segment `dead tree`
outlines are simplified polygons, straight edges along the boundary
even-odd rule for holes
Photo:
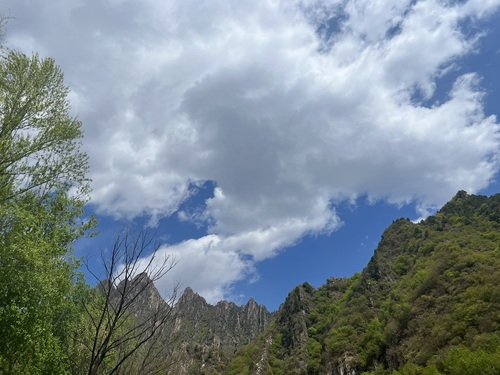
[[[158,342],[163,329],[172,318],[173,306],[177,293],[178,285],[174,286],[170,296],[166,302],[154,287],[154,283],[170,271],[176,265],[176,260],[169,256],[160,257],[160,244],[155,241],[155,236],[143,231],[135,234],[125,229],[115,240],[111,254],[101,253],[105,271],[105,279],[98,284],[94,298],[84,303],[84,310],[88,318],[92,333],[92,337],[86,341],[89,354],[87,375],[132,373],[132,368],[138,366],[133,372],[144,373],[154,373],[152,363],[157,359],[162,350],[153,344]],[[127,362],[127,371],[122,369]],[[98,280],[98,276],[88,270]]]

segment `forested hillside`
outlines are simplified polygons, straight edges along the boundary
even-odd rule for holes
[[[405,219],[398,219],[386,229],[372,259],[361,273],[347,279],[331,279],[317,290],[306,283],[295,288],[282,305],[272,326],[252,345],[242,348],[228,369],[227,374],[438,374],[499,374],[500,368],[500,194],[490,197],[470,195],[461,191],[435,215],[417,224]]]

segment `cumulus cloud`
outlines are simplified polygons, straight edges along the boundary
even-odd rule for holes
[[[441,205],[460,188],[472,192],[486,187],[499,167],[500,132],[497,118],[484,116],[480,77],[472,71],[461,74],[444,100],[435,100],[438,78],[451,74],[460,58],[477,50],[481,34],[462,31],[463,22],[477,23],[499,9],[499,1],[442,2],[429,0],[376,2],[365,0],[337,1],[159,1],[31,2],[24,0],[7,0],[6,6],[17,19],[9,26],[7,41],[10,46],[54,56],[65,72],[75,112],[85,124],[85,147],[90,156],[94,186],[93,201],[99,212],[117,217],[151,216],[153,220],[173,214],[194,193],[190,187],[212,180],[218,186],[200,216],[210,223],[208,236],[165,248],[180,258],[178,269],[183,281],[212,301],[226,294],[231,283],[251,274],[253,263],[274,256],[280,250],[300,240],[306,234],[330,232],[340,225],[334,203],[363,196],[396,204],[415,202],[417,213],[424,215],[430,208]]]

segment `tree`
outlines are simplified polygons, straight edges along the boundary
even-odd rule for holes
[[[74,337],[76,352],[86,352],[81,358],[88,364],[84,372],[90,375],[105,373],[110,374],[130,373],[146,374],[155,372],[165,359],[160,357],[165,345],[155,345],[161,336],[162,330],[172,318],[173,304],[176,298],[177,285],[174,289],[168,301],[163,300],[154,287],[154,283],[164,276],[175,266],[176,262],[171,256],[159,254],[160,244],[154,240],[155,236],[143,231],[135,235],[130,230],[126,230],[117,236],[110,255],[102,254],[106,278],[98,284],[93,295],[82,301],[86,316],[81,330],[91,332],[90,337]],[[83,364],[75,363],[73,367],[83,369]],[[101,279],[89,269],[96,279]],[[123,370],[127,364],[127,371]]]
[[[21,52],[9,51],[0,64],[0,192],[0,202],[5,202],[28,192],[42,200],[47,198],[56,190],[72,188],[73,202],[87,196],[89,192],[89,180],[85,178],[88,171],[88,156],[79,149],[82,136],[81,123],[69,115],[70,105],[67,97],[69,90],[63,83],[63,74],[52,58],[41,59],[36,53],[31,59]]]
[[[62,72],[51,58],[43,59],[36,55],[29,57],[17,51],[8,51],[0,59],[0,338],[0,373],[11,374],[64,373],[68,364],[64,349],[66,345],[66,334],[77,311],[73,302],[77,262],[71,256],[72,243],[94,224],[93,220],[82,221],[83,208],[90,190],[86,175],[88,168],[88,156],[80,150],[81,123],[69,115],[68,88],[64,85]]]

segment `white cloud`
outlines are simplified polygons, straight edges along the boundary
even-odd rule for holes
[[[164,247],[159,250],[158,259],[162,259],[163,254],[168,254],[179,260],[177,265],[162,279],[156,285],[160,292],[165,296],[172,292],[172,285],[178,282],[182,289],[189,286],[212,304],[222,299],[230,293],[230,285],[234,282],[247,276],[253,272],[252,263],[243,259],[236,251],[225,251],[218,236],[210,235],[198,239],[188,240],[177,245]]]
[[[53,55],[65,72],[75,110],[86,126],[85,148],[90,155],[94,191],[93,202],[103,214],[126,217],[152,214],[153,220],[174,213],[190,195],[189,186],[211,180],[219,186],[213,199],[207,201],[206,211],[196,217],[210,220],[210,234],[166,249],[180,257],[179,271],[186,283],[212,301],[227,293],[232,282],[250,274],[253,262],[274,256],[279,250],[300,240],[305,234],[330,231],[340,224],[331,203],[366,195],[372,200],[384,199],[392,203],[415,202],[419,214],[448,200],[459,188],[473,192],[486,187],[499,167],[500,131],[496,118],[484,116],[479,76],[469,72],[459,77],[446,100],[427,105],[437,91],[437,78],[454,71],[458,59],[478,50],[477,35],[462,34],[460,26],[465,19],[474,23],[498,10],[499,1],[442,2],[429,0],[376,2],[365,0],[339,1],[200,1],[42,2],[8,0],[5,5],[17,19],[9,27],[7,41],[12,47]]]

